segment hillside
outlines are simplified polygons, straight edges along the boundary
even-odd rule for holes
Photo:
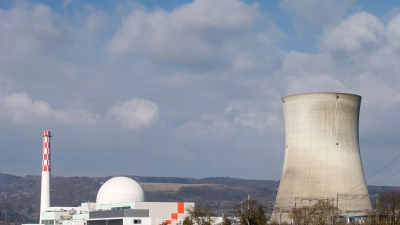
[[[232,205],[239,203],[249,195],[265,204],[268,208],[272,208],[276,197],[279,181],[263,180],[251,180],[223,177],[214,177],[198,179],[190,178],[168,177],[156,177],[128,176],[140,183],[146,194],[146,201],[155,202],[180,201],[193,202],[198,206],[206,205],[215,209],[219,213],[229,214]],[[27,176],[23,177],[0,173],[0,225],[3,221],[20,223],[37,222],[39,215],[40,193],[40,176]],[[78,206],[82,202],[95,201],[97,193],[102,184],[112,177],[52,177],[52,181],[51,185],[52,191],[52,206]],[[372,197],[380,191],[389,189],[391,187],[371,186],[368,188]]]

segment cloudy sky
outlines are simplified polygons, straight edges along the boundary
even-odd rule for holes
[[[284,137],[283,117],[280,98],[290,94],[325,91],[354,93],[363,96],[360,119],[360,143],[365,176],[370,177],[400,154],[400,3],[396,0],[379,1],[331,0],[283,0],[259,1],[219,0],[169,1],[159,0],[115,1],[75,0],[53,1],[19,1],[1,0],[0,6],[0,172],[18,175],[40,174],[42,131],[48,128],[52,133],[52,174],[66,176],[99,176],[125,174],[129,175],[194,177],[225,176],[243,178],[279,180],[283,163]],[[400,159],[368,180],[368,184],[385,185],[400,185]]]

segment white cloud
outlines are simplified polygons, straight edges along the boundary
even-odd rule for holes
[[[231,101],[225,109],[226,114],[232,117],[232,123],[239,127],[248,128],[255,130],[260,134],[268,133],[272,133],[276,131],[282,131],[282,122],[275,113],[275,109],[267,106],[267,104],[260,103],[256,104],[250,101],[245,101],[236,100]],[[276,101],[280,101],[277,98]]]
[[[380,75],[367,72],[359,74],[356,78],[356,82],[359,84],[357,88],[359,92],[362,92],[364,97],[363,101],[367,103],[368,110],[380,111],[393,110],[393,108],[400,107],[400,92],[397,86],[383,78]],[[399,80],[394,84],[400,84]]]
[[[134,130],[150,126],[158,117],[158,112],[159,110],[157,104],[152,102],[148,100],[135,98],[131,100],[123,102],[119,102],[114,106],[110,110],[110,114],[125,127]]]
[[[20,123],[29,122],[33,121],[37,118],[45,119],[50,120],[54,119],[62,122],[69,123],[74,123],[93,124],[99,119],[99,115],[91,113],[87,111],[65,110],[57,110],[50,107],[49,103],[42,101],[32,100],[27,93],[22,92],[20,93],[13,93],[9,95],[4,95],[0,100],[0,102],[4,109],[2,113],[2,116],[7,118],[11,117],[13,122]]]
[[[0,46],[3,54],[0,54],[0,59],[13,61],[30,60],[34,59],[39,56],[42,57],[47,55],[50,58],[54,54],[58,54],[57,50],[59,50],[71,41],[67,31],[68,29],[53,13],[49,7],[43,4],[39,4],[35,5],[24,1],[18,1],[14,7],[7,11],[0,10],[0,39]]]
[[[246,54],[242,54],[242,55],[237,56],[233,64],[233,71],[238,72],[250,72],[257,68],[257,66],[255,60],[250,57],[250,56]]]
[[[248,31],[252,29],[252,25],[256,17],[259,13],[256,5],[250,6],[241,1],[235,0],[222,0],[218,1],[210,0],[197,0],[189,4],[184,5],[175,9],[171,12],[167,12],[160,9],[149,13],[143,11],[137,10],[133,12],[124,20],[122,25],[109,44],[108,51],[112,56],[123,56],[133,53],[155,61],[183,64],[200,64],[204,66],[210,66],[210,62],[215,61],[215,64],[221,63],[221,60],[225,60],[225,55],[229,49],[225,47],[230,41],[235,40],[239,37],[245,35]],[[208,61],[208,65],[204,63]]]
[[[131,149],[138,152],[149,165],[158,165],[172,158],[167,172],[153,166],[144,167],[132,162],[129,171],[138,171],[144,175],[168,176],[182,170],[180,155],[198,162],[198,155],[208,162],[217,162],[212,169],[203,169],[203,163],[186,171],[188,176],[214,176],[215,170],[235,176],[251,176],[264,179],[279,179],[281,159],[283,155],[284,133],[281,97],[288,94],[319,91],[347,92],[362,95],[360,135],[383,144],[378,148],[383,152],[397,145],[399,123],[396,119],[400,110],[400,92],[399,15],[393,13],[387,19],[365,12],[346,17],[352,10],[354,1],[334,0],[319,1],[313,0],[296,1],[282,0],[280,6],[293,15],[297,28],[313,29],[312,39],[305,42],[317,45],[322,51],[315,54],[297,35],[282,38],[281,28],[291,36],[293,31],[280,11],[269,16],[263,4],[270,6],[262,1],[253,5],[237,0],[198,0],[166,10],[155,7],[148,8],[135,1],[116,3],[115,8],[105,9],[76,1],[67,6],[64,13],[60,12],[62,1],[54,12],[48,5],[18,1],[10,8],[0,11],[0,80],[7,83],[7,91],[3,91],[5,84],[0,84],[0,114],[3,125],[1,143],[11,139],[10,129],[19,134],[20,129],[38,129],[37,123],[45,121],[55,123],[60,134],[70,132],[62,138],[68,144],[58,147],[82,153],[84,148],[95,153],[96,160],[107,157],[111,145],[117,149]],[[234,161],[243,163],[239,173],[233,172],[230,164],[219,163],[214,158],[227,155]],[[122,127],[132,130],[144,129],[144,132],[125,132],[111,141],[105,137]],[[105,173],[120,173],[128,168],[115,166],[103,168]],[[87,171],[77,165],[74,171],[63,170],[61,174],[76,175],[77,171]],[[246,160],[253,160],[256,154],[260,164],[249,166]],[[260,173],[254,173],[260,165],[269,165]],[[126,99],[126,96],[141,96],[142,99]],[[145,129],[157,123],[159,129]],[[115,58],[122,57],[125,61],[110,61]],[[309,53],[296,51],[294,45]],[[166,151],[166,149],[178,149],[179,153]],[[125,157],[112,152],[118,160]],[[99,176],[98,171],[87,172]],[[28,146],[34,141],[26,140]],[[70,165],[63,161],[66,169]]]
[[[109,25],[109,20],[106,14],[101,11],[95,10],[90,10],[89,9],[90,13],[87,18],[86,24],[85,25],[85,29],[90,33],[93,35],[95,35],[100,33],[106,31]]]
[[[314,29],[316,28],[318,29],[322,27],[335,22],[349,11],[355,4],[356,0],[326,0],[322,1],[318,0],[304,0],[300,1],[294,0],[284,0],[280,2],[280,7],[289,12],[293,16],[293,20],[296,27],[303,32],[304,28],[306,30],[310,28]]]
[[[71,4],[73,0],[63,0],[63,8],[65,13],[67,9],[69,4]]]
[[[182,125],[177,128],[176,131],[179,135],[183,136],[200,137],[211,137],[215,139],[223,138],[227,138],[236,132],[236,129],[229,120],[227,120],[223,114],[219,113],[205,113],[197,120],[193,120],[189,121]]]
[[[17,122],[21,122],[27,119],[28,119],[29,115],[33,114],[43,116],[49,116],[52,112],[53,111],[50,107],[48,103],[41,101],[32,101],[29,96],[25,93],[16,93],[6,97],[2,100],[4,101],[4,106],[11,110],[11,115],[14,121]]]
[[[380,46],[382,42],[385,29],[384,24],[375,16],[367,12],[363,12],[352,15],[348,19],[341,22],[337,25],[333,27],[327,27],[321,41],[321,48],[335,57],[340,58],[344,57],[345,59],[349,58],[357,62],[364,59],[365,53],[368,53],[374,50]]]
[[[232,100],[225,108],[222,112],[207,113],[203,113],[199,119],[191,120],[182,125],[177,128],[178,133],[185,136],[187,135],[201,137],[210,136],[220,138],[226,138],[234,136],[244,128],[248,131],[255,131],[259,134],[262,135],[266,133],[271,134],[277,131],[281,132],[283,124],[281,120],[277,116],[275,112],[276,108],[273,107],[280,104],[258,103],[247,100]]]
[[[346,85],[342,82],[333,76],[326,74],[320,74],[318,75],[294,76],[288,77],[287,82],[288,85],[287,92],[289,94],[310,93],[313,92],[347,92],[349,91]]]
[[[400,50],[400,14],[390,20],[387,26],[387,33],[388,41],[390,45],[391,46],[398,50]]]
[[[88,124],[93,125],[101,123],[101,119],[106,119],[107,117],[86,110],[66,109],[54,109],[48,102],[41,100],[33,100],[31,96],[25,92],[9,93],[3,90],[0,85],[0,105],[3,109],[0,113],[0,117],[4,119],[10,118],[14,123],[25,124],[31,123],[37,121],[58,121],[63,123],[84,124]],[[109,115],[123,126],[133,130],[150,126],[158,117],[158,112],[159,110],[157,104],[147,100],[135,98],[131,100],[123,102],[119,102],[107,111]]]
[[[280,72],[281,73],[288,76],[308,75],[312,75],[324,73],[328,70],[332,70],[333,68],[331,58],[323,54],[310,54],[292,51],[285,54]]]

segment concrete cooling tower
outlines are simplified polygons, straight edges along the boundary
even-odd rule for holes
[[[328,200],[345,215],[361,215],[368,210],[372,210],[362,166],[360,154],[358,134],[359,116],[361,97],[357,95],[341,93],[311,93],[286,96],[282,98],[286,134],[284,163],[279,188],[271,220],[279,222],[290,222],[289,213],[294,207],[311,206],[321,200]]]

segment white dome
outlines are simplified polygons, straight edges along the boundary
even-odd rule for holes
[[[114,177],[105,182],[101,187],[98,192],[96,200],[97,205],[104,204],[122,203],[129,202],[144,202],[144,191],[138,183],[132,179],[125,177]]]

